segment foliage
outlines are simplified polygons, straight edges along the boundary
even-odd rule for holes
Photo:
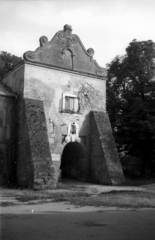
[[[14,55],[11,55],[11,54],[4,51],[3,51],[1,52],[0,53],[0,82],[1,82],[5,75],[15,67],[15,65],[17,65],[22,59]]]
[[[107,91],[107,108],[118,147],[119,151],[124,151],[128,155],[140,158],[142,162],[142,169],[141,174],[144,174],[146,164],[149,164],[153,172],[152,161],[154,155],[155,141],[155,100],[152,94],[152,90],[155,85],[155,81],[154,77],[155,73],[155,43],[150,40],[140,42],[133,40],[126,49],[126,54],[123,56],[117,56],[107,67],[108,72]]]
[[[123,170],[124,173],[126,177],[138,177],[140,173],[140,170],[141,162],[139,158],[134,157],[127,155],[122,156],[120,153],[120,158]]]

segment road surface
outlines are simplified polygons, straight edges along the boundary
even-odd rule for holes
[[[155,240],[155,209],[144,209],[134,210],[136,209],[124,210],[115,208],[91,207],[78,207],[63,202],[61,203],[51,203],[32,205],[25,205],[5,207],[1,208],[0,223],[0,240],[45,240],[49,239],[56,240],[84,240],[88,239],[95,240],[145,240]]]

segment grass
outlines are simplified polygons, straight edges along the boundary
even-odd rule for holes
[[[22,196],[17,196],[19,197],[15,198],[21,202],[26,202],[38,200],[40,201],[44,200],[59,201],[67,201],[72,198],[83,197],[87,197],[89,196],[88,193],[80,192],[81,191],[74,192],[70,191],[68,192],[55,192],[51,193],[43,192],[39,194],[35,194],[34,192],[30,193],[30,192],[25,194]]]
[[[154,208],[155,206],[155,193],[142,192],[130,191],[110,191],[112,192],[104,193],[106,192],[99,194],[99,195],[86,198],[79,198],[73,199],[73,198],[69,201],[73,204],[80,206],[93,206],[100,207],[98,206],[111,207],[130,208],[142,208],[147,207]]]
[[[12,202],[5,201],[5,202],[0,203],[0,206],[5,207],[18,205]]]
[[[108,192],[104,192],[93,194],[91,192],[87,193],[87,188],[79,185],[78,187],[74,184],[76,186],[66,185],[68,184],[58,183],[57,189],[49,190],[35,191],[31,190],[11,189],[2,189],[4,196],[13,197],[18,201],[15,203],[8,201],[2,202],[1,206],[9,206],[20,204],[34,204],[50,202],[59,202],[66,201],[77,206],[96,206],[128,208],[132,208],[155,207],[155,192],[148,189],[144,190],[139,189],[138,191],[132,190],[131,191],[127,190],[115,190]],[[142,179],[128,179],[125,186],[137,186],[146,185],[151,183],[155,183],[155,180],[151,181],[150,179],[146,180]],[[133,184],[128,184],[131,183]]]
[[[118,207],[128,208],[131,207],[136,208],[151,207],[155,207],[155,193],[150,192],[130,191],[114,191],[114,190],[110,192],[104,192],[97,195],[93,195],[89,194],[86,192],[77,191],[57,192],[41,192],[43,193],[25,192],[24,196],[19,196],[15,199],[17,199],[21,202],[25,203],[32,204],[51,202],[60,202],[65,201],[69,202],[74,205],[79,206],[91,206]]]

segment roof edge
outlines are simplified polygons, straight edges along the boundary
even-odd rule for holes
[[[2,97],[17,98],[17,94],[14,93],[8,86],[3,83],[0,83],[0,96]]]
[[[3,79],[5,79],[7,77],[18,68],[23,65],[24,65],[24,62],[26,61],[22,60],[20,62],[15,65],[13,69],[12,69],[3,77],[2,81],[3,83]]]

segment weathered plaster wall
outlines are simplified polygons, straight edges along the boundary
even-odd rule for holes
[[[89,136],[90,132],[89,115],[90,110],[98,110],[105,111],[106,88],[106,84],[104,80],[89,77],[56,70],[32,65],[26,64],[25,68],[24,93],[24,98],[34,99],[43,101],[45,110],[47,124],[48,130],[48,136],[50,145],[51,153],[56,154],[61,154],[63,149],[65,145],[64,139],[67,134],[67,128],[69,123],[75,121],[79,124],[79,134],[81,138],[81,144],[87,153],[88,159],[90,152],[90,140]],[[80,114],[70,114],[61,112],[62,97],[62,93],[69,93],[77,95],[79,97],[80,105]]]

